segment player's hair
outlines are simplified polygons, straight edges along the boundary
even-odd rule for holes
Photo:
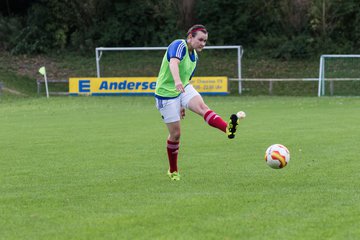
[[[195,37],[198,31],[200,31],[206,34],[209,32],[207,31],[205,26],[200,24],[195,24],[197,25],[194,25],[188,30],[187,35],[188,37],[191,33],[192,37]]]

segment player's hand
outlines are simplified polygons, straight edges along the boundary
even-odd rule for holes
[[[180,113],[181,119],[184,119],[185,117],[185,108],[181,108]]]
[[[176,90],[182,93],[184,93],[185,92],[183,84],[180,82],[175,84]]]

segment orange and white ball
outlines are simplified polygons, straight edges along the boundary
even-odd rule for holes
[[[280,144],[274,144],[267,148],[267,149],[265,153],[265,160],[268,165],[272,168],[277,169],[283,168],[289,163],[290,159],[290,153],[289,151],[284,145]]]

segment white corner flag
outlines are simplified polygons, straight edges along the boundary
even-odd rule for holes
[[[47,81],[46,72],[45,66],[43,66],[39,69],[39,73],[44,76],[45,85],[46,89],[46,93],[48,99],[49,97],[48,85]]]

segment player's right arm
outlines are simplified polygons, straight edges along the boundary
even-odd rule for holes
[[[180,60],[177,58],[170,58],[170,61],[169,66],[172,76],[174,80],[176,90],[181,92],[185,92],[183,84],[182,84],[179,72],[179,68]]]
[[[179,66],[180,62],[183,58],[186,53],[186,43],[179,39],[174,41],[169,45],[167,58],[168,58],[170,71],[174,81],[175,87],[177,91],[184,92],[184,87],[181,80],[179,70]]]

